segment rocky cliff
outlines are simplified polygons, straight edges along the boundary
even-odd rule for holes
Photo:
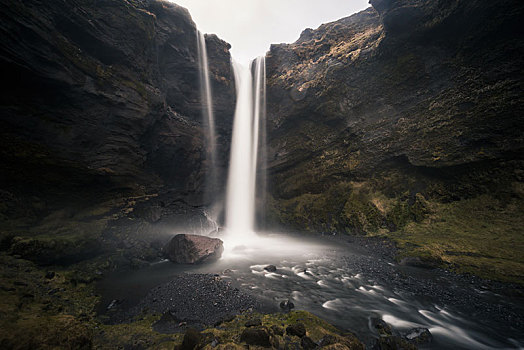
[[[404,255],[415,255],[432,264],[454,266],[458,264],[469,270],[504,279],[523,279],[524,263],[514,245],[522,246],[523,170],[524,123],[523,70],[524,44],[520,27],[524,6],[519,1],[500,1],[496,2],[452,0],[429,1],[411,0],[371,0],[372,7],[358,14],[321,26],[317,30],[306,29],[294,44],[273,45],[267,57],[268,83],[268,114],[270,201],[268,211],[272,221],[300,230],[341,233],[382,235],[395,238]]]
[[[76,221],[91,222],[102,219],[133,215],[155,222],[166,212],[183,212],[202,205],[202,192],[207,164],[200,98],[196,27],[186,9],[166,1],[100,0],[48,1],[30,0],[26,1],[0,1],[1,21],[0,65],[2,69],[3,92],[0,96],[0,161],[2,165],[0,185],[2,229],[10,234],[26,233],[47,218],[53,222],[74,221],[75,231],[79,226]],[[211,77],[216,99],[215,109],[220,138],[218,147],[227,151],[235,98],[233,75],[230,65],[229,45],[214,36],[207,36]],[[139,201],[155,202],[140,208]],[[42,231],[55,235],[59,234],[48,228]],[[220,162],[224,169],[228,159],[222,158]]]

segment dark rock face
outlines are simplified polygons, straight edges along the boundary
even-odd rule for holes
[[[275,265],[268,265],[264,267],[264,271],[265,270],[269,272],[276,272],[277,269]]]
[[[164,248],[164,256],[173,262],[184,264],[196,264],[215,261],[221,257],[223,250],[223,243],[220,239],[194,235],[180,234],[173,237],[170,241]]]
[[[4,34],[0,49],[3,83],[6,88],[0,98],[1,161],[3,165],[0,177],[3,189],[16,200],[27,202],[26,198],[41,201],[44,205],[16,205],[11,212],[1,212],[7,217],[35,215],[72,203],[76,206],[110,197],[170,189],[180,194],[198,195],[202,190],[206,165],[199,90],[196,29],[187,10],[172,3],[157,0],[124,2],[115,0],[62,2],[53,0],[44,2],[30,0],[16,3],[1,1],[1,29]],[[212,84],[217,93],[216,117],[220,131],[229,130],[234,107],[234,82],[230,64],[229,45],[215,37],[208,37],[209,58]],[[228,135],[219,140],[221,148],[227,149]]]
[[[240,340],[250,345],[254,345],[266,347],[271,347],[270,339],[269,334],[265,329],[261,328],[246,328],[241,334]]]
[[[381,319],[377,318],[372,318],[371,321],[372,325],[377,331],[380,336],[393,335],[391,326]]]
[[[306,334],[306,329],[303,323],[296,323],[291,325],[286,328],[286,334],[293,336],[304,337]]]
[[[517,1],[488,2],[458,0],[454,1],[374,0],[371,8],[347,18],[305,31],[294,44],[273,45],[267,57],[268,93],[268,172],[270,196],[268,214],[275,223],[301,230],[361,234],[369,232],[396,232],[410,223],[422,223],[430,217],[440,217],[435,208],[448,208],[459,201],[481,197],[481,204],[502,200],[501,209],[522,205],[522,182],[524,134],[524,98],[522,94],[524,45],[519,29],[524,5]]]

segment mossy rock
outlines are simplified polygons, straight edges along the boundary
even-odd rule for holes
[[[244,314],[236,316],[233,320],[223,323],[214,328],[204,330],[202,334],[211,333],[224,348],[234,348],[246,345],[278,348],[283,347],[290,346],[294,344],[299,348],[304,348],[301,343],[307,347],[311,345],[311,342],[318,344],[322,339],[327,338],[331,339],[330,344],[342,346],[347,349],[364,349],[364,345],[352,334],[342,332],[335,327],[310,313],[305,311],[292,311],[285,314],[280,313],[276,314]],[[298,334],[284,334],[284,329],[288,329],[295,326],[300,323],[306,331]],[[261,321],[261,325],[254,328],[245,326],[246,322],[254,318],[259,318]],[[253,342],[250,334],[257,335],[256,339],[263,339],[263,342]],[[311,340],[302,342],[305,337]],[[210,349],[210,344],[205,347]]]

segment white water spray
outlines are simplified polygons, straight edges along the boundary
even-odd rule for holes
[[[237,93],[237,102],[235,112],[228,182],[226,218],[227,238],[226,243],[230,246],[246,245],[253,242],[255,238],[255,207],[260,123],[265,111],[265,57],[259,57],[252,63],[254,70],[254,80],[251,69],[235,62],[233,63]]]
[[[209,160],[209,164],[207,174],[205,190],[205,201],[212,205],[212,199],[216,196],[218,183],[217,172],[216,137],[216,132],[213,108],[213,98],[209,75],[209,69],[207,53],[206,42],[204,34],[197,30],[197,39],[200,79],[200,94],[203,106],[203,117],[204,123],[207,127],[206,139],[207,145],[207,157]]]

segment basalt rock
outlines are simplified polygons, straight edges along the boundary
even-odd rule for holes
[[[306,329],[303,323],[296,323],[291,325],[286,328],[286,334],[293,336],[302,337],[304,337],[306,334]]]
[[[184,264],[196,264],[215,261],[221,257],[223,250],[223,242],[217,238],[212,238],[204,236],[183,234],[175,235],[164,248],[164,256],[173,262]]]
[[[269,347],[271,346],[269,334],[266,329],[260,328],[247,328],[241,333],[240,340],[246,343],[249,345],[253,345],[265,347]]]
[[[267,57],[268,131],[268,153],[269,191],[268,218],[275,223],[306,231],[364,233],[398,231],[410,223],[420,223],[432,215],[431,202],[450,203],[484,194],[498,198],[521,198],[524,137],[524,98],[521,92],[524,44],[518,28],[524,11],[524,5],[517,1],[490,2],[458,0],[454,1],[374,0],[370,8],[352,16],[305,31],[295,43],[272,45]]]
[[[403,337],[409,342],[417,345],[430,343],[432,340],[432,335],[428,329],[426,328],[416,327],[418,328],[415,328],[411,329],[403,334]]]
[[[0,219],[42,217],[52,210],[64,207],[81,207],[116,197],[172,190],[175,196],[197,198],[201,194],[207,165],[199,90],[196,28],[187,10],[172,3],[158,0],[136,1],[103,0],[99,1],[27,1],[14,3],[2,0],[0,20],[3,39],[0,45],[0,61],[4,90],[0,97],[0,137],[1,186],[13,199],[9,207],[0,208]],[[230,65],[229,45],[215,36],[207,36],[211,81],[216,93],[216,117],[219,133],[218,148],[227,149],[235,98],[233,74]],[[226,158],[218,160],[223,169]]]

